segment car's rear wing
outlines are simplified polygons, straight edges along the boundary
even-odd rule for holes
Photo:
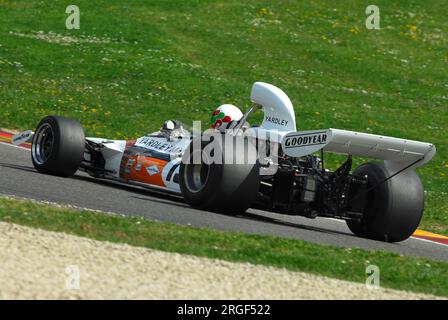
[[[330,128],[330,129],[311,131],[291,132],[285,135],[282,140],[282,147],[285,153],[290,156],[299,157],[313,153],[321,149],[330,152],[366,157],[384,160],[388,165],[400,168],[405,167],[412,164],[412,167],[418,167],[423,165],[432,159],[436,152],[436,148],[433,144],[405,139],[370,134]]]

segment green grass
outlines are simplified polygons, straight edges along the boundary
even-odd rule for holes
[[[448,235],[446,198],[448,166],[446,135],[448,119],[448,90],[447,71],[448,53],[446,0],[416,1],[375,1],[381,11],[381,30],[367,30],[364,26],[366,1],[314,1],[220,0],[120,1],[116,0],[76,1],[81,10],[81,30],[65,30],[67,1],[20,1],[0,0],[0,127],[27,129],[34,128],[41,117],[50,114],[58,114],[80,119],[89,135],[123,138],[135,137],[156,129],[168,118],[208,121],[211,111],[220,104],[226,102],[245,107],[249,104],[250,86],[257,80],[273,83],[283,89],[291,98],[295,107],[299,129],[314,129],[332,127],[402,137],[435,143],[438,153],[430,163],[419,170],[430,197],[421,227]],[[40,31],[78,37],[114,38],[110,43],[84,43],[68,46],[20,36],[33,34]],[[329,157],[327,164],[336,165],[337,157]]]
[[[63,232],[104,241],[123,243],[171,252],[176,252],[231,261],[239,261],[284,268],[295,271],[300,271],[358,282],[366,282],[366,266],[371,264],[379,266],[381,286],[397,289],[428,293],[448,297],[448,264],[425,259],[401,256],[394,253],[356,249],[347,249],[313,244],[303,241],[248,234],[224,232],[150,221],[140,218],[127,218],[88,211],[73,210],[65,208],[58,208],[32,202],[0,198],[0,220],[47,230]]]

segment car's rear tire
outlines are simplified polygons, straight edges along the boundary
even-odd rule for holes
[[[200,143],[197,151],[193,149],[194,142],[190,145],[180,167],[180,188],[186,203],[193,207],[198,209],[234,215],[244,213],[254,202],[259,189],[260,182],[259,171],[259,164],[258,160],[246,163],[247,156],[250,155],[256,159],[256,149],[254,145],[246,139],[235,142],[245,144],[241,146],[246,152],[232,152],[231,156],[226,157],[229,151],[223,147],[226,139],[234,139],[234,137],[223,136],[222,153],[222,164],[214,163],[208,164],[201,155],[199,164],[193,164],[194,154],[198,152],[202,155],[202,151],[208,143]]]
[[[36,170],[42,173],[66,177],[72,176],[78,169],[82,161],[85,147],[85,135],[82,127],[78,121],[57,116],[47,116],[41,120],[37,127],[33,139],[31,152],[32,162]]]
[[[424,205],[424,191],[420,179],[414,170],[409,169],[393,177],[387,181],[379,185],[367,193],[364,211],[364,215],[361,221],[347,221],[348,228],[356,235],[367,238],[389,242],[397,242],[402,241],[410,237],[418,227],[423,213]],[[382,163],[366,163],[357,168],[353,173],[355,175],[368,176],[368,189],[376,185],[388,177],[395,173]]]

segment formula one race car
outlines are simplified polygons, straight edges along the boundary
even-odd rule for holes
[[[233,105],[223,105],[214,112],[212,118],[212,128],[204,132],[191,130],[177,120],[166,121],[160,131],[146,135],[134,141],[127,141],[85,137],[83,129],[77,121],[57,116],[48,116],[41,120],[35,132],[26,131],[14,136],[11,141],[17,145],[28,141],[32,142],[32,161],[35,168],[42,173],[63,176],[71,176],[79,169],[96,178],[111,179],[182,195],[187,204],[199,209],[230,214],[241,214],[251,207],[289,215],[298,215],[314,218],[318,216],[344,219],[353,233],[359,236],[391,242],[402,241],[411,236],[418,226],[423,213],[424,201],[424,191],[420,180],[414,169],[430,161],[437,151],[432,144],[384,136],[334,129],[296,131],[296,119],[291,101],[283,91],[267,83],[255,82],[251,94],[253,105],[244,115]],[[324,151],[348,155],[346,161],[333,172],[324,167]],[[260,126],[247,126],[248,115],[260,108],[264,113],[264,119]],[[364,163],[352,172],[352,156],[375,158],[384,161]]]

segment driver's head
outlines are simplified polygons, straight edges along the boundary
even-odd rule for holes
[[[218,107],[213,113],[211,119],[211,128],[216,129],[226,129],[231,122],[238,121],[243,117],[243,114],[239,108],[233,105],[229,104],[225,104]]]

